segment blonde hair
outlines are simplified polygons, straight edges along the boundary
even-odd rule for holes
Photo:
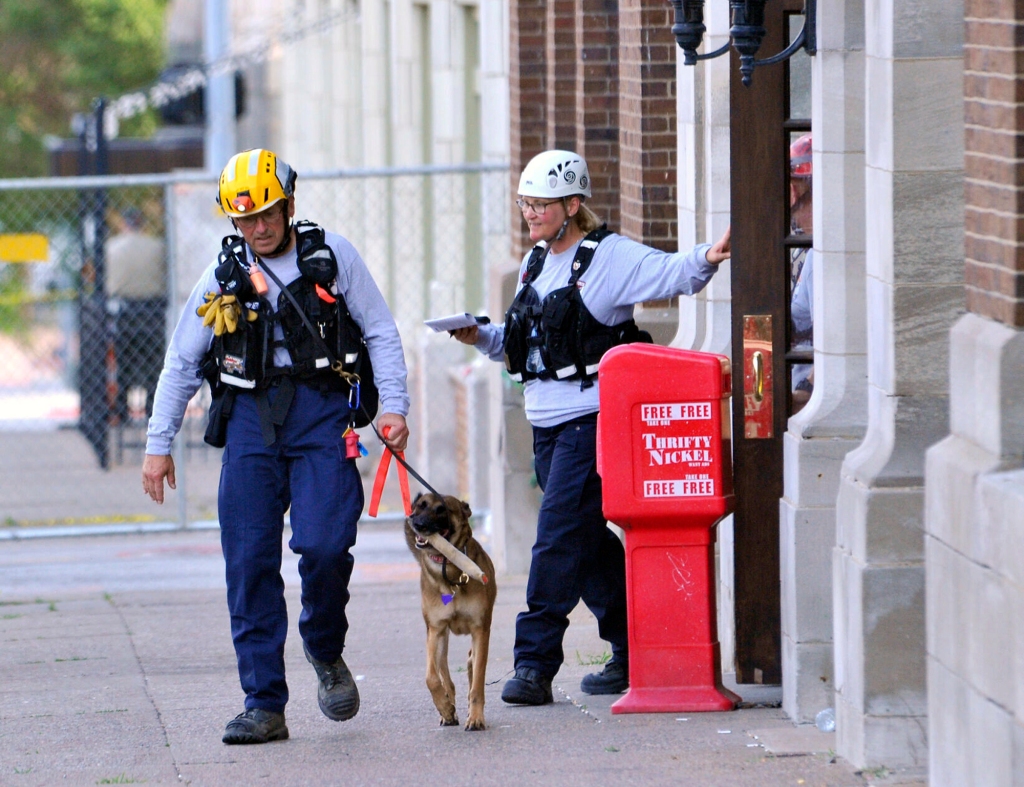
[[[586,206],[582,195],[572,195],[579,199],[580,203],[577,213],[572,217],[579,230],[585,235],[596,229],[600,228],[604,223],[600,219],[590,208]],[[562,198],[567,210],[567,201],[573,197]]]

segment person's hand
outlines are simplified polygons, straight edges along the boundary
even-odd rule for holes
[[[731,257],[731,224],[720,239],[706,251],[706,256],[707,262],[713,265],[717,265]]]
[[[456,339],[464,344],[473,345],[477,342],[479,334],[478,326],[474,325],[468,327],[450,330],[449,334]]]
[[[164,501],[164,487],[163,483],[165,476],[170,489],[176,489],[175,471],[173,459],[170,455],[152,455],[146,454],[142,470],[142,480],[144,492],[150,496],[152,500],[161,505]]]
[[[395,451],[403,451],[406,447],[409,435],[409,431],[404,416],[393,413],[384,413],[378,418],[377,425],[377,429],[383,436],[385,427],[390,427],[390,431],[385,439],[385,441],[390,448]]]

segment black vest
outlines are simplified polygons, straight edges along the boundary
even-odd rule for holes
[[[258,295],[250,279],[243,238],[232,235],[224,238],[215,274],[222,293],[235,295],[258,318],[251,322],[241,317],[235,331],[216,336],[199,372],[209,381],[215,400],[211,412],[211,427],[215,413],[223,406],[217,401],[228,391],[267,389],[286,376],[324,392],[350,393],[349,383],[332,368],[332,360],[340,362],[343,371],[360,375],[360,403],[372,419],[378,409],[378,396],[368,352],[361,332],[336,286],[337,262],[333,249],[326,243],[324,230],[313,222],[301,221],[295,223],[299,277],[286,286],[318,333],[320,342],[310,332],[290,299],[281,291],[275,311],[266,297]],[[291,366],[274,366],[274,351],[279,345],[287,349],[292,361]],[[354,412],[357,427],[368,424],[365,412]],[[274,328],[278,324],[282,326],[283,342],[274,339]],[[228,397],[224,418],[229,417],[232,397]]]
[[[505,315],[504,346],[505,362],[510,378],[522,382],[535,379],[581,380],[581,390],[591,386],[597,375],[599,361],[606,351],[615,346],[636,341],[651,341],[649,334],[640,331],[632,318],[612,326],[604,325],[592,316],[582,298],[577,282],[589,267],[598,244],[611,233],[604,227],[590,232],[580,244],[576,253],[567,285],[549,293],[542,301],[532,284],[542,270],[548,250],[547,245],[534,247],[523,278],[523,285]]]

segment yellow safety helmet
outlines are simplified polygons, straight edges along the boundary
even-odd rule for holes
[[[228,216],[237,218],[261,212],[278,202],[293,196],[296,177],[294,170],[271,151],[264,149],[253,149],[238,153],[231,158],[221,173],[217,198],[217,203]]]

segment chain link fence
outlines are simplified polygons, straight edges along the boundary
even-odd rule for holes
[[[139,472],[144,451],[146,424],[167,341],[189,292],[232,228],[214,203],[215,179],[201,173],[0,181],[0,538],[60,525],[189,526],[215,521],[220,452],[202,442],[209,396],[206,384],[190,405],[175,450],[178,490],[166,508],[158,508],[142,492]],[[307,218],[347,237],[361,253],[395,315],[405,345],[413,396],[424,365],[424,317],[485,307],[488,264],[509,258],[509,178],[506,164],[300,174],[296,194],[296,218]],[[475,459],[468,453],[480,444],[481,421],[439,412],[438,418],[463,422],[457,455],[449,458],[461,478]],[[469,355],[450,355],[452,381],[462,380]]]

